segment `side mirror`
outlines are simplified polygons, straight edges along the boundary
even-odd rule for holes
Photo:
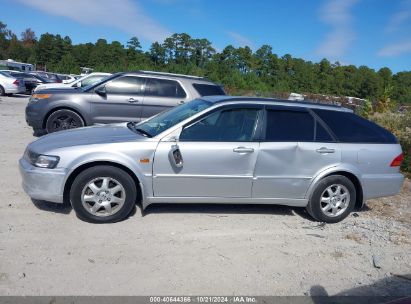
[[[169,151],[169,156],[170,160],[175,167],[178,168],[182,168],[183,166],[183,158],[180,150],[178,145],[176,144],[172,146],[170,152]]]
[[[74,85],[75,87],[80,88],[82,85],[81,81],[78,82]]]
[[[105,86],[101,86],[95,89],[95,93],[96,93],[101,96],[106,96],[106,90]]]

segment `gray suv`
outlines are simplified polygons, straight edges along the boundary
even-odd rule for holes
[[[365,200],[376,197],[395,195],[400,189],[404,178],[399,171],[402,158],[401,148],[394,135],[381,127],[356,115],[350,110],[340,107],[266,99],[214,96],[198,99],[169,110],[140,123],[123,123],[70,130],[47,135],[30,144],[20,162],[24,190],[33,198],[60,203],[70,202],[79,217],[91,222],[114,222],[126,218],[138,201],[145,208],[152,203],[195,203],[278,204],[306,208],[309,214],[319,221],[334,223],[342,220],[356,207],[360,208]]]
[[[35,135],[97,124],[101,124],[131,121],[138,122],[148,118],[168,108],[182,104],[199,97],[210,95],[226,95],[222,87],[201,77],[146,71],[118,73],[97,83],[84,88],[54,89],[47,89],[39,91],[32,95],[26,108],[26,121],[34,130]]]

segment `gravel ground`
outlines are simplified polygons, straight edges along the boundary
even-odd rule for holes
[[[142,217],[139,207],[127,221],[108,225],[94,225],[80,221],[69,207],[43,202],[32,202],[21,189],[17,163],[27,144],[34,139],[31,129],[25,124],[24,113],[27,97],[0,97],[0,234],[0,295],[239,295],[380,295],[411,296],[411,216],[411,182],[406,180],[402,193],[396,196],[367,202],[367,207],[338,224],[326,225],[311,221],[303,209],[275,206],[187,205],[154,205],[149,207]]]

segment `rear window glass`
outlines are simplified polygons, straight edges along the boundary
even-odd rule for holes
[[[295,141],[306,142],[310,142],[314,141],[314,119],[308,112],[277,110],[268,110],[267,113],[266,141],[285,142]]]
[[[314,111],[329,127],[340,142],[361,143],[396,143],[397,141],[394,135],[388,131],[374,123],[367,120],[353,113],[318,109],[314,109]]]
[[[177,81],[161,79],[157,79],[151,78],[148,82],[146,93],[146,95],[153,96],[163,97],[178,98],[183,98],[187,97],[185,92]]]
[[[5,77],[11,77],[11,75],[5,72],[0,72],[0,74],[4,76]]]
[[[193,86],[199,94],[201,96],[205,96],[222,95],[226,95],[224,91],[221,87],[216,85],[202,84],[194,83]]]

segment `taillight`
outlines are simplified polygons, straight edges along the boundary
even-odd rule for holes
[[[393,161],[392,161],[390,166],[392,167],[396,167],[401,166],[401,164],[403,160],[403,153],[401,153],[401,154],[394,158]]]
[[[13,84],[18,86],[19,84],[19,80],[16,79],[13,83]]]

